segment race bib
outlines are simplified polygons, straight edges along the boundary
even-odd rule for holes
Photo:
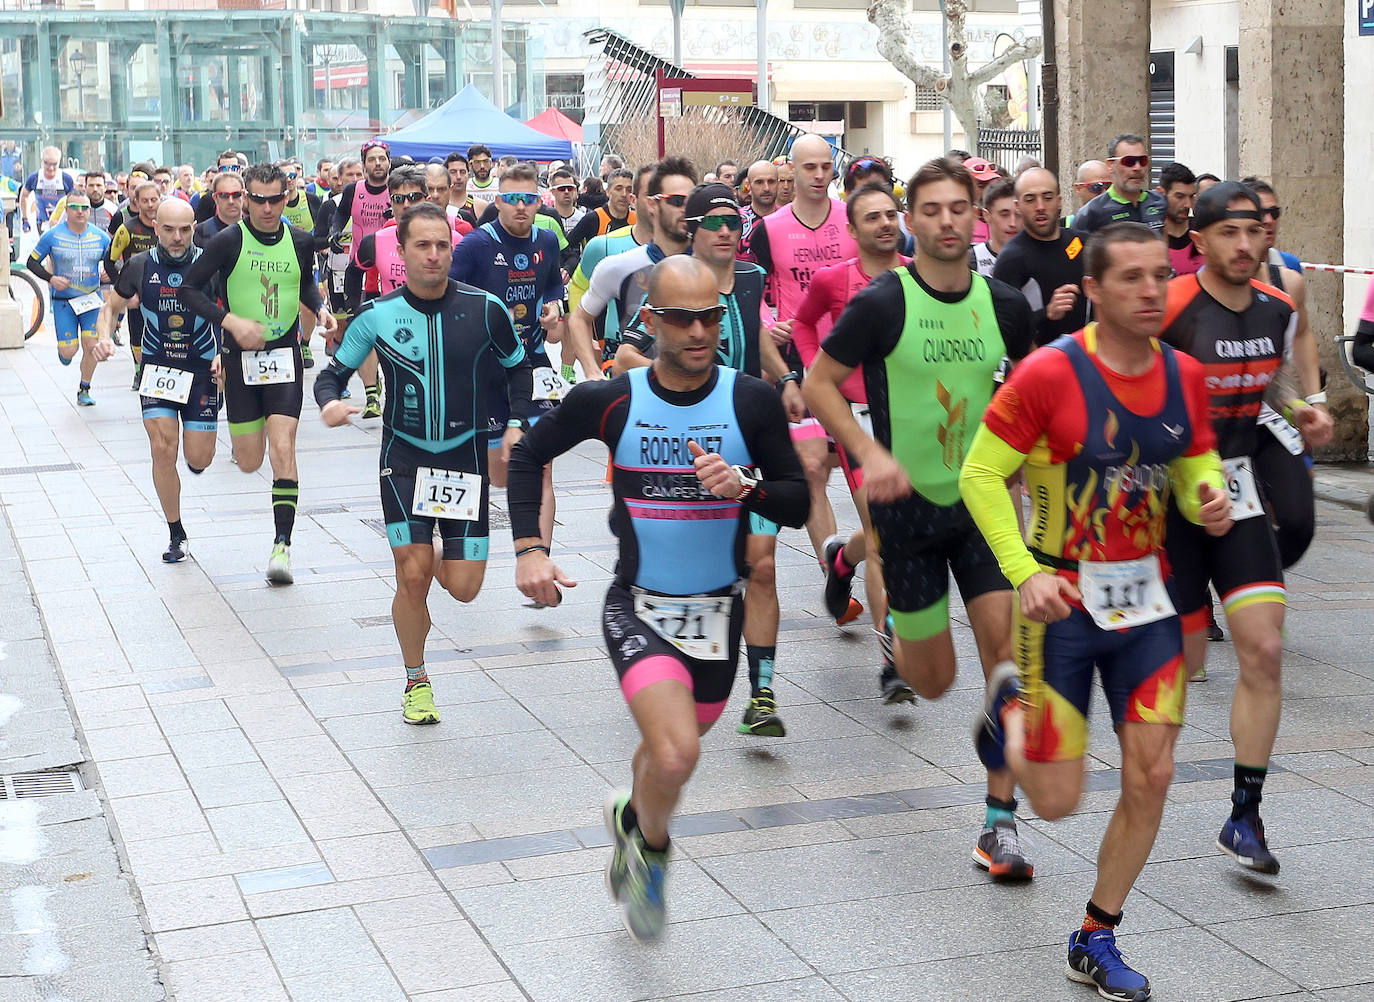
[[[726,660],[728,655],[729,618],[733,600],[731,596],[697,597],[676,598],[638,593],[635,597],[635,614],[662,638],[684,654],[700,660]]]
[[[1303,453],[1305,445],[1300,432],[1280,415],[1275,414],[1271,417],[1263,419],[1263,423],[1268,427],[1271,432],[1287,449],[1291,454],[1297,456]]]
[[[533,382],[532,399],[536,401],[561,401],[571,389],[571,385],[550,367],[540,367],[533,370]]]
[[[1231,459],[1223,459],[1222,464],[1231,501],[1230,515],[1233,521],[1237,521],[1262,515],[1264,511],[1257,490],[1249,457],[1236,457]]]
[[[295,378],[295,368],[293,350],[288,347],[269,350],[242,352],[241,359],[244,383],[250,386],[275,384],[292,382]]]
[[[482,479],[477,474],[422,467],[417,469],[412,507],[412,514],[441,519],[472,521],[478,520],[482,493]]]
[[[193,372],[154,364],[146,364],[143,368],[139,389],[141,395],[183,404],[188,401],[193,381]]]
[[[1078,584],[1084,607],[1098,626],[1105,630],[1119,630],[1147,624],[1175,615],[1175,609],[1164,585],[1157,554],[1133,560],[1102,562],[1080,561]]]
[[[66,301],[76,316],[83,315],[94,310],[99,310],[103,304],[103,298],[99,292],[92,292],[87,294],[71,298]]]

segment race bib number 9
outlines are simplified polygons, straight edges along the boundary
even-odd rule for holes
[[[194,375],[188,371],[152,364],[144,365],[138,393],[145,396],[184,404],[188,401]]]
[[[1292,455],[1297,456],[1304,452],[1305,446],[1301,433],[1285,419],[1280,415],[1276,414],[1262,421],[1270,431],[1285,447]]]
[[[1262,515],[1264,511],[1258,493],[1249,457],[1237,457],[1222,460],[1223,469],[1231,502],[1230,516],[1234,522]]]
[[[417,515],[441,519],[473,521],[478,519],[482,493],[482,478],[476,474],[422,467],[416,473],[412,512]]]
[[[1105,630],[1119,630],[1147,624],[1176,615],[1175,609],[1165,587],[1157,554],[1134,560],[1104,562],[1080,561],[1078,585],[1084,607],[1098,626]]]
[[[676,598],[641,594],[635,596],[635,614],[662,638],[684,654],[700,660],[725,660],[728,656],[729,617],[733,599],[729,596]]]
[[[266,385],[292,382],[295,378],[295,368],[293,350],[288,347],[250,352],[243,352],[241,358],[244,384],[251,386]]]
[[[103,299],[99,292],[94,292],[71,298],[67,302],[75,315],[81,316],[94,310],[99,310],[103,304]]]
[[[550,367],[540,367],[533,370],[533,384],[532,399],[536,401],[562,401],[572,386]]]

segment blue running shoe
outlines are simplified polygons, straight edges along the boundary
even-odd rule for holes
[[[1095,986],[1100,997],[1117,1002],[1144,1002],[1152,997],[1148,979],[1127,964],[1116,944],[1113,929],[1105,929],[1089,932],[1080,929],[1071,933],[1066,970],[1067,977],[1074,982]]]
[[[1262,821],[1257,813],[1246,813],[1240,820],[1227,819],[1215,843],[1221,851],[1234,859],[1241,865],[1253,871],[1269,875],[1279,874],[1280,864],[1268,848]]]
[[[994,668],[987,684],[984,713],[974,724],[974,741],[978,756],[983,765],[992,772],[1006,768],[1005,749],[1005,735],[1001,719],[1002,710],[1011,700],[1020,697],[1019,675],[1015,666],[1010,662],[1002,662]]]
[[[603,818],[612,840],[612,856],[605,867],[605,882],[609,893],[619,906],[622,923],[631,936],[638,942],[650,942],[662,936],[666,923],[664,888],[669,853],[655,851],[646,847],[639,832],[625,830],[622,820],[624,811],[630,800],[629,791],[614,791],[608,794],[603,809]]]

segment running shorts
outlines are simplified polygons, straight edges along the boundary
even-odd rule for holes
[[[479,514],[477,520],[442,519],[414,514],[412,510],[416,481],[416,466],[401,466],[394,461],[380,471],[380,493],[388,540],[392,548],[414,544],[432,545],[436,526],[442,541],[443,560],[487,560],[489,544],[489,479],[483,475]],[[453,469],[458,468],[442,456],[435,456],[432,463],[436,468]]]
[[[1170,506],[1166,531],[1166,548],[1176,594],[1175,605],[1181,617],[1185,634],[1199,632],[1207,627],[1208,583],[1214,585],[1228,615],[1247,606],[1269,602],[1287,604],[1280,559],[1274,531],[1265,515],[1235,521],[1225,536],[1213,537],[1181,515],[1175,506]]]
[[[207,370],[195,372],[187,402],[183,404],[155,397],[141,396],[142,417],[145,421],[160,418],[179,418],[185,431],[216,432],[218,427],[218,415],[221,403],[218,385]],[[145,364],[164,364],[155,360],[145,359]]]
[[[293,354],[295,379],[289,382],[250,387],[244,384],[240,352],[234,351],[227,353],[223,360],[225,375],[225,409],[231,435],[251,434],[262,429],[268,416],[285,416],[299,420],[303,403],[303,369],[300,345],[297,339],[290,344]]]
[[[96,338],[96,322],[100,310],[89,310],[78,317],[72,308],[68,298],[51,297],[51,304],[58,345],[67,345],[81,337]]]

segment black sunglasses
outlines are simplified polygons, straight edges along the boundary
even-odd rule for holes
[[[390,200],[393,205],[414,204],[424,201],[427,197],[426,192],[398,192],[390,194]]]
[[[702,228],[714,232],[724,228],[737,231],[742,230],[743,222],[739,214],[732,213],[721,214],[699,217],[695,220]]]
[[[1109,186],[1109,182],[1103,181],[1093,182],[1086,185],[1087,189],[1094,195],[1098,195],[1105,191]]]
[[[1265,208],[1261,208],[1260,213],[1262,217],[1268,217],[1278,221],[1281,215],[1281,207],[1276,205]]]
[[[251,193],[247,194],[248,199],[254,203],[260,205],[266,204],[275,205],[285,202],[287,196],[283,193],[279,194],[273,194]]]
[[[719,324],[725,312],[726,307],[719,305],[703,309],[694,309],[675,307],[661,307],[646,304],[646,309],[670,326],[683,329],[689,328],[694,322],[700,322],[708,328]]]
[[[688,196],[681,194],[657,194],[650,197],[674,207],[681,207],[685,206]]]

